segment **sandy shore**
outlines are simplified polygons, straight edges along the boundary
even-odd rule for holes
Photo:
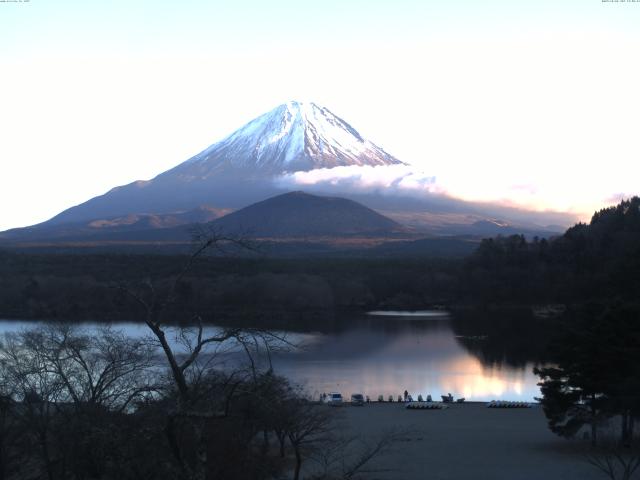
[[[445,410],[406,410],[402,404],[381,404],[373,403],[361,407],[341,406],[345,432],[352,434],[360,434],[367,438],[373,438],[393,428],[406,429],[412,433],[403,436],[390,453],[376,461],[374,466],[392,471],[370,474],[365,478],[409,480],[415,479],[444,480],[486,479],[491,480],[576,480],[602,479],[601,474],[585,461],[584,454],[589,449],[584,441],[569,441],[556,436],[548,430],[544,413],[539,406],[529,409],[490,409],[484,404],[455,404]]]

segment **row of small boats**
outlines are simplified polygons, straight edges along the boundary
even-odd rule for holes
[[[449,405],[439,402],[411,402],[406,404],[406,408],[412,410],[425,410],[423,409],[438,410],[447,409]]]
[[[532,408],[532,404],[527,402],[517,401],[499,401],[493,400],[487,404],[487,408]]]
[[[440,410],[449,408],[447,404],[443,402],[410,402],[406,404],[406,409],[415,410]],[[516,401],[499,401],[493,400],[487,404],[487,408],[533,408],[532,404],[528,402]]]

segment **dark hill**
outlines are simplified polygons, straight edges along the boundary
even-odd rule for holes
[[[291,192],[256,203],[211,222],[212,226],[226,233],[239,234],[256,237],[303,237],[363,235],[386,235],[407,232],[406,228],[392,220],[354,201],[342,198],[310,195],[303,192]]]

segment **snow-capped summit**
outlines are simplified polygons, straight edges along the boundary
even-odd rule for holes
[[[290,101],[251,121],[221,141],[213,145],[174,169],[173,173],[201,178],[229,170],[250,169],[255,173],[277,174],[285,172],[303,171],[340,166],[359,165],[377,166],[403,163],[379,147],[365,139],[350,125],[327,109],[311,102]]]

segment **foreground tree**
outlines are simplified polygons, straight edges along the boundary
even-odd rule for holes
[[[632,443],[634,421],[640,414],[640,310],[635,306],[628,305],[605,309],[594,305],[569,316],[566,329],[555,344],[553,352],[558,364],[554,367],[536,368],[534,372],[541,377],[542,406],[548,419],[551,430],[562,436],[572,437],[585,425],[590,425],[592,445],[597,445],[597,425],[612,417],[621,416],[620,442],[628,446]]]
[[[242,239],[227,237],[211,231],[197,231],[195,235],[196,247],[182,268],[168,284],[157,286],[149,279],[138,284],[121,284],[117,287],[141,307],[144,321],[160,347],[171,375],[165,431],[175,459],[182,469],[182,477],[190,479],[205,479],[210,470],[215,469],[218,476],[243,475],[225,470],[224,460],[216,456],[217,462],[209,461],[215,439],[229,434],[229,426],[235,422],[237,429],[231,437],[236,451],[247,452],[258,427],[267,428],[268,422],[257,413],[260,409],[257,404],[267,393],[276,394],[278,389],[264,389],[269,382],[271,351],[288,343],[285,337],[269,331],[246,328],[226,328],[206,329],[201,314],[195,313],[188,319],[171,317],[175,314],[173,307],[184,288],[184,280],[199,259],[211,251],[221,254],[240,249],[252,249],[251,245]],[[223,373],[213,368],[217,352],[232,349],[245,353],[249,368],[236,367],[234,371]],[[262,354],[268,359],[266,371],[261,371],[258,359]],[[253,472],[253,468],[246,457],[235,462]],[[172,334],[176,337],[176,342],[169,341]]]
[[[0,480],[10,479],[20,471],[20,459],[18,453],[18,445],[22,439],[22,430],[17,421],[17,405],[14,399],[13,385],[9,380],[7,373],[7,366],[4,362],[0,361]]]
[[[331,430],[333,418],[325,406],[314,405],[300,400],[292,399],[289,403],[287,410],[288,416],[285,426],[285,430],[295,455],[294,480],[299,480],[303,459],[307,455],[321,444],[327,440],[327,435]]]
[[[7,414],[11,423],[18,426],[24,436],[11,447],[12,452],[19,455],[24,466],[37,471],[41,468],[48,479],[63,478],[72,475],[76,478],[98,478],[106,472],[112,459],[114,437],[117,437],[117,419],[133,408],[133,404],[154,393],[151,349],[140,340],[131,339],[108,328],[101,329],[97,335],[88,335],[80,329],[58,323],[6,336],[0,354],[0,362],[3,368],[2,382],[11,391],[6,402],[13,407]],[[39,455],[36,465],[25,460],[32,458],[33,446]]]

